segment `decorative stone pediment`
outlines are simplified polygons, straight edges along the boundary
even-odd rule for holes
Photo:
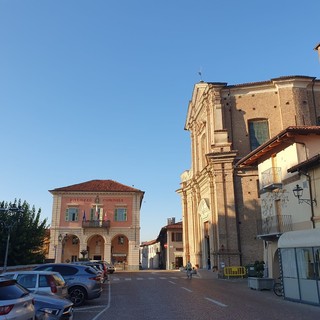
[[[202,220],[208,220],[210,211],[209,204],[209,203],[208,199],[202,198],[198,206],[198,213],[201,217]]]

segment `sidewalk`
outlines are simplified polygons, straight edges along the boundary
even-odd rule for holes
[[[217,271],[213,272],[212,270],[202,269],[197,269],[197,274],[192,276],[204,279],[218,279],[218,273]]]
[[[193,275],[194,277],[202,279],[211,279],[230,280],[243,280],[244,283],[247,284],[247,278],[237,277],[229,277],[231,278],[225,277],[219,277],[219,273],[220,272],[211,270],[203,269],[197,269],[197,274]]]

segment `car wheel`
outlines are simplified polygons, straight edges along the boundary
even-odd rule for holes
[[[78,287],[74,287],[70,289],[69,293],[69,297],[72,302],[73,302],[74,306],[79,306],[83,304],[86,298],[86,292],[84,288]]]

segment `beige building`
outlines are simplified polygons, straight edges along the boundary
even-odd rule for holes
[[[284,297],[291,300],[316,304],[320,304],[319,284],[320,266],[320,240],[319,236],[320,228],[320,208],[318,204],[320,192],[320,126],[293,126],[287,128],[243,158],[236,165],[241,168],[257,165],[259,174],[259,188],[261,199],[261,218],[258,227],[258,237],[264,241],[264,258],[268,271],[268,276],[272,278],[281,277],[284,288]]]
[[[287,76],[266,81],[232,85],[225,83],[209,83],[201,82],[195,85],[189,105],[185,127],[190,132],[191,144],[191,169],[182,173],[179,193],[182,201],[184,248],[185,260],[190,259],[192,263],[204,267],[208,266],[222,268],[226,266],[246,265],[263,258],[263,241],[257,238],[257,222],[261,219],[260,200],[257,167],[251,167],[239,170],[234,168],[236,162],[289,126],[304,125],[317,125],[320,121],[320,81],[313,77],[301,76]]]
[[[182,222],[175,222],[175,218],[168,218],[168,223],[166,226],[162,227],[156,240],[141,243],[141,265],[143,269],[164,269],[168,270],[173,269],[178,269],[186,264],[183,260],[183,241]]]
[[[112,180],[92,180],[86,182],[50,190],[53,197],[52,222],[51,224],[49,258],[58,262],[67,262],[76,261],[82,258],[110,261],[115,264],[117,268],[123,268],[131,270],[139,270],[140,219],[140,211],[144,192],[140,190],[122,184]]]
[[[160,244],[160,268],[168,270],[173,269],[178,269],[186,264],[183,260],[183,241],[182,222],[175,222],[175,218],[169,218],[166,226],[162,227],[158,236],[157,240]]]

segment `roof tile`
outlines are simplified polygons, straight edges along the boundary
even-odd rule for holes
[[[56,188],[52,190],[49,190],[49,192],[142,192],[141,190],[128,186],[125,185],[112,180],[93,180],[89,181],[64,187]]]

